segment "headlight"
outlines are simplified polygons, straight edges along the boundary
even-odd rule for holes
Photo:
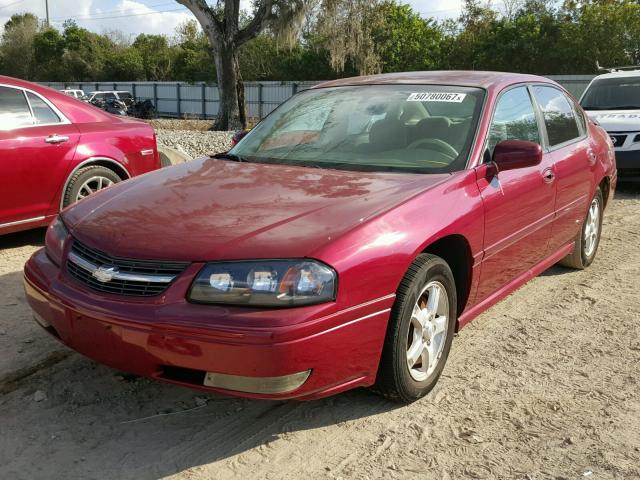
[[[45,250],[50,259],[57,265],[61,265],[64,246],[65,242],[69,235],[69,232],[59,216],[49,225],[46,233],[45,242]]]
[[[337,281],[335,270],[315,260],[266,260],[264,261],[229,262],[219,262],[207,264],[199,273],[193,283],[189,292],[189,300],[196,302],[270,307],[307,305],[335,300]]]

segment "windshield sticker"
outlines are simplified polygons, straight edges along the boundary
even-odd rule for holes
[[[411,93],[406,101],[433,102],[448,102],[461,103],[467,95],[463,93],[445,92],[420,92],[418,93]]]

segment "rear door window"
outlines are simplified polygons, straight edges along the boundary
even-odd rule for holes
[[[538,85],[533,87],[535,97],[542,111],[549,141],[549,147],[553,147],[576,139],[582,136],[577,123],[574,110],[563,92],[553,87],[543,86]]]
[[[59,123],[60,119],[56,113],[51,108],[51,107],[38,96],[30,92],[27,92],[27,96],[32,109],[36,124],[50,124]]]
[[[33,119],[23,90],[6,87],[0,87],[0,130],[9,130],[33,124]]]

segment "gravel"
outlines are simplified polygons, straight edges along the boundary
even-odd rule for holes
[[[183,119],[160,118],[158,119],[147,120],[155,129],[182,130],[204,131],[208,131],[211,127],[213,123],[213,120]]]
[[[162,129],[156,128],[158,146],[165,146],[173,148],[189,155],[192,159],[213,153],[217,153],[227,151],[231,146],[232,132],[201,131],[191,130],[178,130]]]

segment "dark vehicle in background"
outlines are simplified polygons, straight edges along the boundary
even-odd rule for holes
[[[0,75],[0,234],[47,225],[61,209],[97,191],[126,179],[160,168],[160,163],[154,129],[146,123],[132,119],[110,115],[61,92],[36,84]]]
[[[596,77],[589,85],[582,96],[580,102],[584,110],[607,131],[614,147],[618,172],[621,180],[640,181],[640,66],[637,70],[616,70]]]
[[[125,91],[93,91],[82,99],[95,106],[115,115],[127,115],[139,118],[148,119],[155,118],[157,114],[156,110],[151,100],[136,100],[134,96],[129,92]]]
[[[83,99],[90,103],[98,101],[106,102],[112,100],[118,100],[122,102],[127,106],[133,103],[135,100],[133,96],[130,92],[126,91],[117,91],[94,91],[90,92]]]

